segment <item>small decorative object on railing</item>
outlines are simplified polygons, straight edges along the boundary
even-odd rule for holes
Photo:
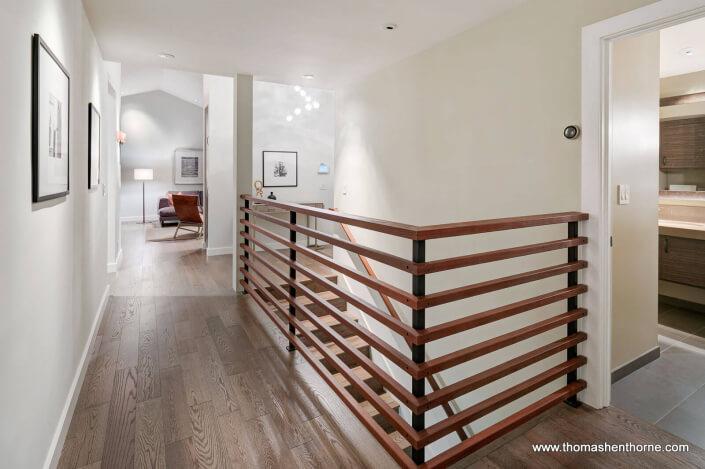
[[[263,183],[261,180],[258,180],[254,181],[254,187],[256,191],[256,196],[258,197],[262,197],[263,195]]]
[[[270,193],[267,197],[267,199],[272,200],[276,200],[276,197],[273,192],[270,191]]]
[[[578,320],[588,315],[586,310],[578,307],[578,296],[589,288],[578,282],[578,272],[588,266],[578,258],[578,248],[588,242],[578,234],[578,223],[588,219],[587,213],[570,212],[428,226],[416,226],[350,215],[308,206],[244,195],[242,226],[241,285],[289,341],[287,349],[300,353],[402,467],[445,468],[559,403],[578,405],[577,394],[588,385],[577,377],[577,370],[588,361],[578,353],[577,345],[587,340],[587,334],[578,331]],[[425,240],[444,238],[567,223],[567,238],[444,259],[427,261]],[[427,293],[425,277],[429,274],[567,248],[567,262],[440,291]],[[536,296],[447,322],[426,326],[426,309],[564,274],[568,277],[564,288],[548,292],[536,292]],[[428,343],[558,302],[566,302],[564,312],[468,345],[440,357],[427,358],[424,345]],[[433,375],[560,327],[566,327],[566,336],[441,388]],[[562,352],[566,360],[470,406],[453,412],[451,402],[458,398]],[[468,438],[463,427],[566,375],[566,385]],[[410,259],[355,243],[349,225],[411,240]],[[364,273],[296,242],[297,232],[358,255],[365,269]],[[344,310],[347,302],[406,341],[412,353],[406,355],[357,322],[357,318]],[[379,293],[387,311],[336,284],[337,276],[317,273],[310,262],[320,264]],[[411,274],[411,292],[381,280],[373,273],[368,258]],[[296,223],[299,213],[343,224],[347,240]],[[370,358],[370,347],[409,375],[409,386],[402,385]],[[461,442],[427,461],[425,446],[456,432]],[[289,211],[289,221],[250,208],[251,201]],[[392,305],[391,298],[412,309],[412,325],[402,321]],[[262,227],[251,217],[257,217],[289,230],[288,239]],[[428,426],[424,414],[440,405],[448,417]],[[402,404],[413,413],[409,423],[394,408]],[[271,241],[288,250],[288,256],[272,246]],[[296,260],[299,254],[309,259],[305,264]],[[432,392],[426,393],[425,380],[429,381]],[[268,237],[267,243],[254,233]]]

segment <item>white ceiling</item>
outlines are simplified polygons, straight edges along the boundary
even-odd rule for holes
[[[166,92],[183,100],[199,106],[203,104],[203,78],[202,74],[166,69],[160,67],[136,65],[129,63],[123,63],[121,71],[122,76],[121,87],[121,94],[125,96],[158,90]]]
[[[521,3],[525,0],[288,0],[82,0],[106,60],[174,68],[204,73],[221,74],[250,73],[261,79],[320,87],[337,88],[390,63],[420,51],[439,41],[448,38]],[[397,23],[399,29],[389,32],[381,27],[386,23]],[[168,61],[157,56],[162,52],[173,53],[177,58]],[[315,74],[315,80],[302,80],[302,74]]]
[[[661,30],[660,36],[661,52],[661,77],[667,77],[705,70],[705,17]],[[687,56],[681,52],[686,48],[694,48],[694,55]]]

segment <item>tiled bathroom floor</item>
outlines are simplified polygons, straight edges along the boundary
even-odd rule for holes
[[[701,447],[705,447],[705,314],[676,308],[664,305],[659,305],[659,344],[661,348],[661,357],[614,384],[612,388],[612,405],[622,409],[686,440]]]

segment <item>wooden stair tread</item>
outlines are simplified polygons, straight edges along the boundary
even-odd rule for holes
[[[408,447],[410,447],[410,443],[397,431],[395,431],[389,434],[389,435],[392,440],[401,448],[404,449]]]
[[[324,291],[322,292],[317,292],[316,295],[323,300],[330,302],[340,297],[333,292],[329,291]],[[307,296],[302,295],[295,298],[300,303],[305,306],[309,306],[315,303]],[[288,306],[288,302],[285,298],[278,301],[283,305]]]
[[[317,318],[322,321],[326,325],[330,327],[336,326],[342,324],[337,318],[332,315],[324,315]],[[319,328],[309,320],[303,320],[302,323],[306,328],[313,331]],[[351,313],[347,311],[341,311],[345,316],[352,321],[358,322],[358,319]]]
[[[350,344],[350,345],[357,349],[365,348],[370,346],[365,342],[358,336],[355,335],[344,339]],[[340,355],[344,353],[342,349],[338,345],[333,342],[329,342],[325,344],[331,354]],[[320,360],[324,358],[314,347],[310,347],[310,349],[316,359]]]
[[[382,399],[389,407],[396,410],[399,406],[398,402],[396,401],[390,393],[386,393],[378,394]],[[363,408],[369,415],[373,417],[379,414],[379,411],[368,401],[364,400],[359,403]]]
[[[369,373],[369,372],[360,366],[357,366],[350,369],[353,373],[355,375],[362,380],[365,381],[373,377]],[[335,373],[333,376],[340,384],[346,386],[351,385],[344,375],[340,373]]]

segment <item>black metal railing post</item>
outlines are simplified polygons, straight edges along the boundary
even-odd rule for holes
[[[244,206],[247,211],[250,207],[250,202],[247,198],[244,201]],[[245,211],[244,219],[247,223],[250,219],[249,212]],[[244,230],[245,234],[249,234],[249,229],[248,225],[244,225]],[[245,236],[244,243],[247,248],[249,245],[249,240]],[[244,253],[245,258],[249,260],[249,253],[246,249]],[[249,273],[249,267],[246,262],[244,266],[245,271]],[[244,278],[245,283],[249,284],[249,280],[247,275],[245,275]],[[243,290],[243,294],[247,294],[247,290]]]
[[[578,222],[568,222],[568,238],[578,238],[579,230]],[[578,261],[578,246],[568,247],[568,262],[574,262]],[[568,298],[567,303],[567,310],[571,311],[578,308],[578,295]],[[578,333],[578,320],[567,323],[567,332],[568,336]],[[568,273],[568,287],[574,286],[578,284],[578,271]],[[567,359],[570,360],[578,356],[577,344],[567,349]],[[577,370],[567,373],[567,384],[577,381]],[[577,398],[577,394],[566,400],[566,403],[574,407],[578,407],[580,403]]]
[[[413,240],[412,262],[421,263],[425,262],[425,241],[421,240]],[[412,294],[416,296],[425,296],[425,275],[412,275]],[[414,309],[412,312],[412,327],[417,330],[425,329],[425,309]],[[425,344],[417,345],[412,343],[412,360],[416,363],[423,363],[425,360]],[[412,394],[417,397],[421,397],[425,395],[425,378],[419,379],[412,379]],[[415,430],[420,431],[425,429],[425,413],[421,412],[420,414],[412,413],[412,426]],[[425,448],[415,449],[412,446],[412,460],[417,464],[423,464],[425,461]]]
[[[294,229],[290,229],[289,240],[296,245],[297,233]],[[289,252],[289,257],[292,262],[296,262],[296,250],[290,247]],[[289,276],[292,280],[296,280],[296,269],[290,265],[289,270]],[[296,212],[292,211],[290,213],[290,224],[296,225],[296,218],[297,220]],[[296,289],[293,285],[289,285],[289,293],[292,298],[296,298]],[[296,316],[296,309],[294,305],[290,303],[289,308],[289,312],[291,316]],[[292,322],[289,322],[289,330],[293,335],[297,332]],[[295,350],[295,347],[290,340],[286,348],[290,352]]]

